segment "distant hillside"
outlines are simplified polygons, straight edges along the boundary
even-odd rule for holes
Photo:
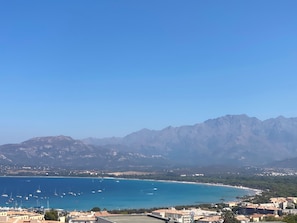
[[[75,140],[70,137],[62,136],[44,137],[34,138],[19,144],[8,144],[0,146],[0,164],[34,165],[43,166],[75,168],[82,168],[115,169],[119,170],[136,169],[169,168],[173,166],[195,166],[228,165],[238,166],[251,165],[261,165],[292,158],[297,156],[297,118],[287,118],[281,117],[261,121],[255,118],[244,115],[228,115],[215,119],[211,119],[195,125],[176,127],[168,127],[159,131],[144,129],[121,138],[108,138],[102,139],[90,138],[82,140]]]
[[[272,161],[284,159],[297,156],[297,118],[285,118],[281,116],[277,118],[261,121],[256,118],[249,117],[245,115],[228,115],[215,119],[211,119],[199,124],[190,126],[172,127],[168,127],[159,131],[144,129],[121,138],[97,139],[91,138],[82,140],[88,144],[99,145],[112,146],[122,145],[130,151],[139,152],[152,155],[159,155],[173,161],[181,164],[202,165],[223,164],[244,165],[261,165]]]
[[[295,158],[290,158],[283,160],[274,162],[267,164],[268,167],[281,168],[286,168],[297,169],[297,157],[293,157]]]
[[[106,148],[100,146],[86,145],[81,141],[72,139],[71,137],[63,136],[58,136],[54,137],[42,137],[34,138],[19,144],[8,144],[0,146],[0,164],[8,165],[9,164],[50,167],[59,167],[77,169],[88,169],[92,168],[111,169],[126,169],[144,166],[154,164],[157,166],[165,161],[159,159],[148,157],[141,154],[123,152],[118,149]]]

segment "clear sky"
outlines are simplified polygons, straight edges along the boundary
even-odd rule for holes
[[[9,143],[17,143],[36,136],[66,135],[74,138],[123,136],[144,128],[159,130],[169,126],[191,125],[229,114],[246,114],[263,120],[281,115],[288,117],[297,117],[297,0],[241,0],[191,0],[187,1],[167,0],[91,0],[87,1],[67,0],[20,0],[0,1],[0,144]]]

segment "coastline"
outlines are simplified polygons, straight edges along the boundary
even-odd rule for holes
[[[189,181],[169,180],[163,180],[157,179],[143,178],[127,177],[107,176],[102,177],[96,176],[15,176],[11,176],[8,175],[4,176],[0,176],[0,178],[47,178],[51,178],[55,179],[56,178],[61,179],[66,178],[81,179],[79,178],[92,179],[106,179],[125,180],[140,180],[149,181],[175,183],[193,184],[204,185],[214,186],[223,187],[227,187],[246,190],[253,192],[253,195],[258,195],[262,193],[263,191],[259,189],[251,188],[243,186],[237,186],[224,184],[218,183],[213,183],[197,182]]]
[[[200,185],[214,187],[228,188],[232,188],[239,189],[245,192],[246,196],[252,196],[259,192],[259,190],[254,189],[246,187],[227,185],[216,183],[205,183],[189,181],[169,180],[144,179],[123,177],[113,177],[109,176],[103,177],[86,176],[88,177],[72,176],[1,176],[1,178],[19,178],[54,179],[79,179],[102,180],[113,180],[118,182],[125,181],[136,181],[157,182],[177,184],[185,184]],[[177,200],[175,201],[181,201],[180,205],[178,202],[167,205],[158,204],[158,203],[143,207],[141,205],[133,207],[129,207],[129,205],[126,207],[107,207],[108,210],[128,209],[150,209],[154,207],[185,206],[194,206],[200,204],[210,204],[214,201],[189,201],[188,203],[181,200]],[[88,210],[88,208],[80,207],[65,207],[65,206],[60,209],[71,210],[77,209],[84,210]],[[241,196],[235,197],[226,200],[226,202],[239,202]],[[217,199],[219,203],[219,198],[225,195],[218,195]],[[160,190],[159,186],[156,186],[156,190]],[[54,208],[61,208],[55,205]],[[104,205],[98,205],[105,208]],[[96,188],[99,189],[104,189],[102,188]],[[153,186],[151,189],[155,188]],[[151,191],[154,192],[156,191]]]
[[[127,180],[141,180],[159,182],[175,183],[190,184],[204,185],[213,186],[223,187],[232,188],[245,190],[249,191],[254,193],[253,194],[248,196],[258,195],[262,193],[263,191],[259,189],[252,188],[241,186],[228,185],[219,183],[207,183],[199,182],[187,181],[169,180],[162,180],[143,178],[144,179],[137,178],[133,178],[115,177],[103,177],[103,179],[108,179]]]

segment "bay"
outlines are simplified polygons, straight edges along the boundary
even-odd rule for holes
[[[249,189],[203,184],[172,182],[164,181],[119,179],[107,178],[84,178],[22,177],[0,177],[0,207],[30,208],[35,207],[52,208],[68,210],[89,210],[94,207],[98,207],[109,210],[122,209],[143,208],[164,207],[168,207],[180,205],[192,205],[204,203],[217,203],[223,201],[234,201],[238,197],[255,193]]]

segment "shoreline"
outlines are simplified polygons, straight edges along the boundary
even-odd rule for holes
[[[100,177],[88,176],[86,177],[76,176],[25,176],[0,176],[0,178],[33,178],[54,179],[87,179],[96,180],[100,179],[113,180],[121,181],[119,180],[132,181],[137,181],[158,182],[168,183],[181,184],[203,185],[205,186],[218,187],[230,188],[239,189],[243,191],[245,191],[245,195],[242,195],[242,197],[234,197],[234,199],[230,199],[224,203],[233,202],[239,202],[242,200],[243,196],[253,196],[257,194],[260,194],[262,191],[255,189],[241,186],[223,185],[225,184],[215,183],[205,183],[189,181],[169,180],[146,179],[133,178],[117,177],[109,177],[111,176],[104,177]],[[153,206],[144,208],[140,206],[135,208],[125,208],[126,210],[141,209],[150,209],[160,206],[158,205],[151,205]],[[182,205],[170,205],[167,207],[172,206],[195,206],[198,204],[196,203],[189,202]],[[81,208],[75,208],[67,209],[69,208],[64,208],[64,210],[76,210]],[[203,202],[205,203],[200,203],[203,204],[210,204],[213,202]],[[117,210],[118,209],[110,208],[112,209],[108,209],[111,211]],[[81,209],[81,211],[87,211],[87,209]],[[0,207],[1,208],[6,208],[4,207]],[[25,208],[23,209],[27,209],[29,208]]]
[[[153,181],[158,182],[175,183],[192,184],[204,185],[213,186],[223,187],[240,189],[249,191],[253,192],[253,195],[258,195],[262,193],[263,191],[259,189],[252,188],[241,186],[228,185],[219,183],[207,183],[188,181],[168,180],[146,179],[148,178],[139,179],[141,178],[132,178],[114,177],[103,177],[103,179],[111,179],[128,180],[138,180]],[[250,195],[248,196],[253,196],[251,195]]]
[[[128,178],[123,177],[119,177],[113,176],[115,177],[108,176],[104,177],[94,176],[0,176],[0,178],[31,178],[54,178],[52,179],[59,178],[69,178],[78,179],[82,178],[91,179],[108,179],[127,180],[136,180],[153,181],[158,182],[177,183],[191,184],[206,185],[211,186],[226,187],[239,189],[251,191],[253,192],[253,195],[258,195],[262,193],[263,191],[259,189],[251,188],[243,186],[237,186],[224,184],[218,183],[211,183],[197,182],[189,181],[169,180],[164,180],[154,179],[144,178],[126,177]]]
[[[169,180],[162,180],[156,179],[144,178],[126,177],[128,178],[122,177],[118,177],[114,176],[114,177],[109,176],[105,177],[85,176],[12,176],[6,175],[8,176],[0,176],[0,178],[70,178],[77,179],[81,178],[92,179],[109,179],[128,180],[142,180],[147,181],[166,182],[192,184],[207,185],[212,186],[227,187],[252,191],[255,193],[253,194],[261,194],[263,191],[259,189],[251,188],[243,186],[237,186],[224,184],[218,183],[211,183],[197,182],[189,181]]]

